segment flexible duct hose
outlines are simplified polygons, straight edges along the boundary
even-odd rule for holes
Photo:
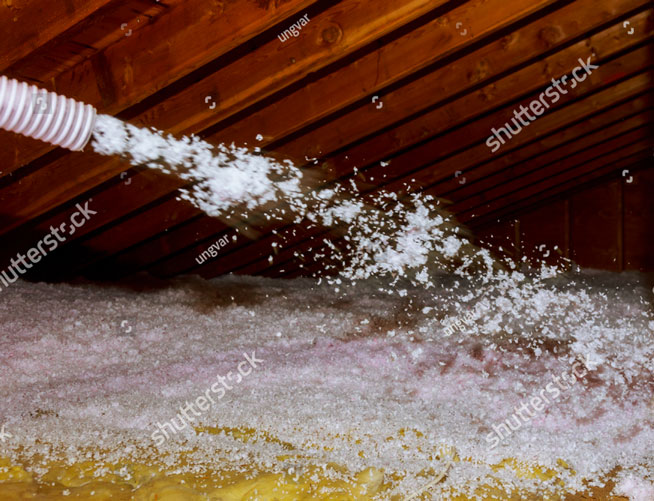
[[[96,110],[91,106],[39,88],[31,85],[1,76],[0,81],[0,128],[24,135],[75,151],[83,150],[88,141],[94,128],[96,117]]]

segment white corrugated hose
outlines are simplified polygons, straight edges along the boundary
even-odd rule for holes
[[[0,128],[37,139],[78,152],[83,149],[89,140],[94,127],[97,113],[94,107],[13,79],[1,75],[0,80]]]

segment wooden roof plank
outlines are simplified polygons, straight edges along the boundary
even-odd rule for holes
[[[400,7],[395,0],[386,0],[375,5],[380,17],[370,18],[368,8],[356,0],[344,0],[333,9],[329,9],[307,25],[307,41],[280,50],[281,42],[276,38],[250,54],[238,60],[141,115],[160,120],[175,120],[169,131],[179,131],[189,126],[188,120],[198,120],[210,115],[214,121],[218,115],[207,106],[203,97],[216,85],[216,81],[222,81],[219,114],[228,112],[246,104],[255,96],[261,97],[300,78],[309,71],[345,55],[434,8],[445,1],[406,0]],[[34,203],[22,204],[23,208],[14,213],[18,217],[7,226],[0,228],[0,233],[8,231],[24,221],[52,208],[54,204],[67,200],[107,180],[121,170],[122,163],[112,159],[100,159],[87,152],[78,162],[71,162],[72,157],[68,155],[49,164],[30,175],[27,183],[31,189],[45,188],[44,183],[52,170],[60,172],[66,168],[70,180],[59,185],[59,191],[53,192],[50,185],[47,192],[39,194],[31,193],[25,197]],[[10,186],[0,191],[0,200],[10,204],[12,190],[24,193],[24,186]],[[279,71],[279,64],[294,54],[298,57],[298,61],[285,63],[285,70]],[[334,29],[341,34],[330,43],[325,43],[324,38],[334,36]],[[199,105],[184,101],[191,95],[195,96]],[[249,88],[242,88],[244,79],[248,79]],[[29,216],[23,219],[21,215],[34,209]],[[227,100],[227,96],[232,96],[233,102]],[[177,187],[184,185],[179,179]],[[144,29],[135,35],[148,31]]]
[[[460,190],[448,195],[447,199],[455,201],[449,208],[453,212],[459,213],[486,202],[492,200],[496,193],[501,194],[510,188],[511,184],[517,177],[525,175],[530,172],[543,169],[552,165],[559,165],[567,163],[569,159],[582,152],[595,148],[601,149],[605,148],[607,141],[626,132],[646,125],[654,120],[654,114],[652,109],[649,107],[639,113],[609,125],[607,124],[588,135],[542,154],[524,161],[483,178],[483,183],[473,183],[468,190]],[[652,96],[644,96],[643,100],[648,98]]]
[[[384,96],[384,108],[377,111],[373,105],[357,109],[281,146],[276,151],[291,158],[318,157],[326,158],[326,176],[330,180],[352,173],[354,166],[360,170],[376,162],[387,160],[399,151],[403,150],[515,99],[519,96],[535,91],[551,81],[569,73],[577,64],[580,57],[586,58],[595,53],[601,60],[651,37],[654,26],[654,8],[633,16],[629,21],[639,29],[631,36],[619,22],[586,39],[544,58],[540,57],[543,51],[543,33],[557,33],[556,46],[579,36],[587,30],[607,21],[607,13],[603,10],[591,11],[582,16],[571,8],[582,2],[575,2],[567,7],[567,11],[558,11],[518,30],[512,35],[489,44],[422,78]],[[639,1],[621,0],[611,13],[617,17],[623,8],[635,6]],[[440,102],[445,104],[394,127],[390,126]],[[533,63],[496,81],[492,81],[494,77],[528,61]],[[461,96],[464,91],[490,79],[490,84]],[[462,80],[462,73],[468,78]],[[365,137],[364,141],[354,142]]]
[[[74,169],[74,171],[70,173],[70,177],[76,179],[75,188],[81,192],[84,187],[88,188],[91,183],[97,183],[107,180],[114,169],[117,171],[120,167],[118,162],[112,163],[117,167],[102,167],[104,170],[102,177],[90,177],[90,173],[92,173],[92,169],[98,169],[98,159],[89,157],[85,158],[80,158],[80,160],[74,163],[72,169],[69,166],[68,171]],[[630,37],[624,34],[625,30],[620,26],[620,31],[615,32],[615,28],[608,30],[605,35],[598,35],[597,40],[591,39],[592,45],[598,50],[603,51],[604,47],[601,42],[609,38],[611,42],[611,48],[614,50],[621,47],[626,43],[635,43],[644,31],[640,29],[644,23],[651,23],[651,18],[648,17],[641,14],[632,20],[634,25],[639,27],[636,36]],[[47,178],[44,188],[47,192],[52,194],[50,196],[58,201],[63,193],[51,193],[51,184],[49,181],[50,178],[49,171],[56,171],[60,172],[64,165],[69,163],[68,157],[58,162],[54,162],[55,165],[47,166],[43,169],[41,169],[42,172]],[[447,125],[451,125],[451,121],[450,116],[461,116],[457,113],[446,113],[446,118],[450,119],[444,122],[443,118],[438,113],[437,121],[440,126]],[[388,150],[388,144],[403,146],[403,142],[397,145],[397,141],[388,141],[385,134],[383,138],[384,140],[384,150]],[[419,126],[421,131],[424,131],[424,127],[429,127],[430,120],[427,116],[424,120],[420,120]],[[13,198],[10,194],[6,195],[7,188],[3,190],[0,190],[0,200],[5,200]],[[38,201],[39,199],[38,195],[33,193],[29,193],[27,198],[31,200]],[[587,49],[583,41],[574,48],[580,49],[587,53]],[[576,60],[572,56],[578,57],[577,55],[582,52],[578,50],[568,56],[572,61]],[[538,41],[538,33],[543,30],[542,25],[537,25],[540,29],[535,31],[533,34]],[[632,2],[627,5],[631,6],[635,5],[635,0],[619,0],[622,2]],[[595,23],[599,22],[598,19],[605,20],[606,14],[605,14],[597,19],[590,20]],[[382,146],[374,144],[377,141],[373,141],[372,148],[368,151],[375,151],[378,149],[373,146]],[[399,131],[392,131],[392,133],[396,138],[401,135]],[[470,110],[477,110],[479,103],[475,103],[475,106],[470,106]],[[535,69],[532,73],[537,72],[541,74],[542,70],[540,67]],[[37,182],[32,181],[28,184],[32,186],[38,186]],[[37,177],[44,177],[37,172],[32,176]],[[350,152],[355,159],[357,158],[356,152]],[[40,206],[37,209],[37,213],[43,210]],[[544,64],[554,64],[545,60]],[[52,208],[49,204],[45,210]],[[563,73],[565,70],[561,69],[559,73]],[[37,214],[32,214],[28,217],[33,217]],[[520,81],[520,86],[524,85],[524,83]],[[613,37],[617,37],[618,44],[616,41]],[[480,98],[484,100],[483,93]],[[622,3],[619,7],[625,7]],[[7,189],[11,192],[11,186]],[[23,211],[27,209],[29,207],[24,207]],[[0,229],[0,231],[6,231],[6,229]],[[405,129],[408,127],[403,127],[400,129]],[[570,51],[566,51],[567,55]],[[541,76],[540,80],[544,80]],[[146,199],[143,203],[147,203]],[[510,96],[512,94],[506,93]],[[421,135],[423,132],[419,132]],[[463,103],[467,105],[468,103]],[[15,190],[19,191],[23,190]]]
[[[602,141],[561,160],[552,163],[546,166],[532,169],[529,165],[529,169],[518,173],[511,179],[493,188],[488,189],[472,197],[465,200],[465,204],[458,204],[459,209],[456,214],[465,219],[467,214],[474,212],[481,207],[503,199],[512,193],[518,191],[526,186],[537,183],[544,179],[554,176],[560,172],[573,169],[578,165],[582,165],[597,158],[607,155],[627,145],[646,139],[651,132],[650,117],[646,116],[641,119],[630,121],[638,123],[637,127],[629,130],[616,137]]]
[[[564,126],[568,122],[574,122],[589,113],[594,111],[596,106],[604,106],[613,101],[610,101],[617,97],[624,97],[625,92],[632,94],[641,92],[649,86],[651,80],[645,77],[642,82],[634,84],[628,80],[619,85],[619,89],[615,90],[607,89],[598,97],[594,96],[592,100],[583,100],[574,104],[572,109],[567,109],[559,110],[557,115],[553,118],[551,118],[553,126],[560,127]],[[254,255],[247,255],[250,253],[242,253],[239,257],[239,261],[248,257],[261,262],[262,257],[261,253],[266,254],[270,254],[270,249],[267,244],[276,238],[272,237],[265,240],[258,244],[251,244],[250,246],[253,250]],[[225,269],[221,264],[218,270],[205,269],[199,271],[208,276],[213,276],[214,271],[218,273],[223,273],[227,271],[232,271],[236,267],[234,262],[229,264],[233,267]],[[167,275],[172,275],[179,271],[175,266],[174,258],[166,263],[165,267],[159,270]],[[291,253],[294,252],[295,246],[294,238],[284,243],[285,248],[289,248]],[[304,237],[299,240],[303,242],[307,239]]]
[[[387,59],[395,63],[405,60],[409,54],[414,56],[407,68],[414,70],[451,51],[451,47],[461,47],[470,43],[471,37],[465,38],[452,31],[446,24],[448,19],[439,18],[419,29],[393,43],[394,54]],[[476,34],[475,37],[483,36],[488,32],[504,26],[551,2],[547,1],[540,4],[535,4],[527,1],[525,6],[513,6],[511,11],[508,15],[493,5],[482,3],[481,8],[487,7],[493,15],[487,20],[474,24],[474,19],[468,19],[471,15],[471,9],[478,14],[479,5],[465,4],[465,8],[461,7],[449,13],[447,16],[470,21],[470,31]],[[443,29],[438,30],[438,34],[430,45],[438,46],[444,40],[450,42],[440,49],[430,58],[425,59],[423,55],[412,44],[399,50],[397,42],[402,41],[406,42],[417,41],[422,44],[428,42],[424,40],[425,36],[431,35],[432,31],[441,25],[445,25]],[[379,73],[375,67],[378,62],[378,54],[376,52],[363,57],[371,68],[367,68],[379,77]],[[342,75],[340,70],[335,73],[329,73],[328,82],[342,82],[346,75]],[[401,72],[390,77],[388,81],[382,80],[378,85],[384,85],[403,76]],[[356,64],[357,72],[362,70],[362,60],[357,60]],[[120,218],[121,214],[117,212],[115,216]],[[301,96],[307,97],[306,93],[302,92]],[[286,113],[285,116],[290,116],[294,113]],[[323,100],[322,102],[330,102],[334,100]],[[146,194],[150,190],[143,189]],[[155,186],[154,192],[158,191]],[[125,197],[121,192],[120,196]]]
[[[273,263],[273,267],[279,267],[284,266],[289,268],[302,262],[296,255],[296,253],[307,253],[313,250],[323,249],[325,245],[323,242],[330,234],[329,230],[319,229],[315,229],[309,238],[305,238],[291,246],[285,246],[274,259]],[[239,274],[258,275],[264,273],[265,270],[271,268],[271,265],[265,257],[261,256],[244,266],[242,266],[228,271]],[[222,272],[219,270],[211,269],[206,269],[202,270],[204,278],[213,278]]]
[[[565,128],[525,146],[514,150],[490,162],[475,168],[475,174],[483,179],[483,183],[467,182],[461,183],[461,179],[447,179],[431,187],[435,191],[441,193],[443,197],[456,202],[463,200],[475,194],[481,189],[486,189],[491,185],[496,185],[518,171],[524,163],[528,162],[530,168],[535,168],[556,160],[573,151],[583,148],[597,137],[611,137],[615,135],[609,128],[615,125],[620,126],[620,122],[634,116],[646,115],[654,104],[654,95],[646,93],[584,119],[573,126]],[[456,203],[450,208],[455,211]]]
[[[185,263],[185,269],[190,269],[193,264],[193,259],[216,240],[226,235],[231,237],[235,230],[219,220],[202,215],[186,221],[177,227],[163,231],[146,240],[137,242],[131,246],[101,262],[83,262],[73,271],[82,273],[87,276],[96,277],[106,277],[107,273],[120,277],[141,271],[166,259],[173,258],[189,247],[197,245],[198,251]],[[149,212],[144,212],[144,218],[148,217]],[[111,231],[107,231],[107,235],[111,235]],[[86,246],[86,241],[81,245]],[[117,274],[115,270],[120,270]]]
[[[312,81],[296,91],[250,114],[239,121],[207,137],[211,142],[240,143],[252,142],[256,134],[261,134],[263,138],[257,145],[263,148],[355,102],[359,101],[417,71],[428,66],[462,48],[552,4],[552,0],[515,0],[510,3],[500,0],[473,0],[462,5],[406,34],[373,52],[368,53],[350,63]],[[464,27],[467,33],[463,36],[451,25],[454,19]],[[375,109],[385,106],[381,97],[382,104],[374,105]]]
[[[654,75],[642,70],[651,64],[649,47],[644,47],[600,66],[588,79],[569,91],[554,107],[516,135],[504,146],[506,151],[514,150],[550,133],[591,115],[601,106],[609,106],[639,94],[652,87]],[[422,189],[437,196],[441,193],[437,188],[439,182],[452,177],[460,170],[471,182],[482,177],[476,173],[476,166],[492,159],[492,153],[485,140],[493,128],[502,126],[513,117],[513,110],[519,108],[517,103],[475,122],[467,127],[451,132],[411,150],[402,156],[402,165],[421,165],[420,170],[395,177],[393,181],[383,186],[385,190],[406,191],[407,184],[410,190]],[[635,76],[590,95],[597,85],[615,71],[622,71]],[[539,97],[538,92],[520,101],[527,105]],[[366,172],[366,178],[374,172]],[[444,158],[432,158],[437,155]],[[402,172],[401,167],[395,171]]]
[[[652,74],[640,74],[613,87],[602,91],[590,98],[579,101],[566,108],[558,110],[550,115],[542,117],[538,120],[549,121],[544,129],[534,129],[533,132],[525,131],[514,139],[520,139],[520,143],[527,143],[544,130],[554,130],[575,122],[595,111],[597,107],[605,106],[616,100],[624,99],[635,94],[641,93],[652,86]],[[473,126],[480,130],[482,137],[489,128],[488,124],[499,123],[497,115],[501,116],[507,112],[503,110],[486,118],[480,126],[476,122]],[[452,168],[448,167],[454,174],[453,168],[462,169],[466,164],[456,157],[450,157]],[[457,133],[467,135],[472,143],[476,142],[475,135],[470,132],[470,128],[462,129]],[[436,152],[441,148],[445,148],[453,142],[446,134],[442,139],[442,147],[434,148]],[[471,154],[468,162],[473,163],[478,162],[479,152]],[[402,190],[402,186],[398,180],[397,185],[389,188],[395,191]],[[615,68],[605,64],[605,71],[611,74]],[[441,166],[431,167],[438,170],[441,175],[444,171]],[[425,182],[421,181],[418,186],[425,186]],[[467,155],[470,150],[466,149],[463,154]],[[643,60],[638,59],[638,65],[642,64]],[[438,192],[429,193],[438,197]],[[623,64],[618,64],[618,68],[624,68]],[[425,176],[431,176],[430,172],[426,172]],[[622,62],[621,58],[618,63]],[[416,176],[415,172],[412,176]]]
[[[269,233],[265,237],[255,241],[241,239],[238,246],[229,248],[232,257],[222,254],[220,261],[213,261],[204,265],[199,270],[192,262],[194,257],[203,250],[202,245],[194,245],[186,250],[181,256],[174,256],[159,263],[153,268],[149,266],[148,270],[158,276],[173,276],[192,267],[194,272],[205,274],[212,270],[219,270],[221,274],[233,270],[265,255],[266,259],[270,256],[276,254],[276,250],[285,248],[284,241],[291,236],[298,238],[306,232],[310,235],[314,234],[302,225],[289,225],[282,221],[275,221],[265,226]]]
[[[188,133],[203,130],[314,72],[336,61],[410,22],[443,4],[447,0],[375,0],[375,15],[371,16],[370,5],[357,0],[343,0],[337,4],[311,18],[301,31],[299,36],[282,44],[278,38],[274,38],[240,58],[143,113],[138,119],[142,123],[176,133]],[[219,105],[211,110],[203,99],[211,94]]]
[[[524,187],[508,195],[476,209],[459,215],[460,220],[465,223],[475,218],[481,217],[519,202],[538,194],[555,186],[597,169],[611,166],[625,158],[637,155],[651,148],[651,139],[642,139],[627,146],[618,149],[609,154],[603,155],[581,164],[574,168],[569,169]],[[651,128],[646,132],[651,135]]]
[[[588,42],[581,42],[572,48],[566,50],[566,54],[572,52],[566,56],[572,61],[582,53],[579,49],[585,50],[586,43],[591,43],[591,45],[603,53],[606,50],[602,42],[610,39],[613,50],[618,50],[624,46],[619,43],[615,44],[616,39],[625,41],[629,43],[635,43],[640,39],[631,37],[621,36],[621,34],[624,30],[617,31],[616,27],[602,32]],[[633,23],[639,27],[650,22],[651,13],[642,13],[634,17]],[[532,30],[533,36],[538,38],[538,34],[543,30],[545,25],[537,24],[536,29]],[[538,66],[524,77],[527,78],[535,73],[539,73],[543,70]],[[588,22],[598,23],[600,19],[605,20],[606,14],[597,19],[592,19]],[[517,81],[516,86],[524,89],[524,82]],[[449,112],[449,116],[461,116],[456,112]],[[88,169],[83,167],[84,174],[88,174]],[[478,110],[478,107],[470,107],[473,109]],[[545,61],[545,64],[550,64],[549,61]],[[571,32],[570,36],[577,33]],[[644,31],[639,29],[638,33]],[[561,70],[562,74],[565,71]]]
[[[581,132],[583,127],[570,126],[575,120],[564,120],[561,114],[549,121],[546,120],[549,116],[541,117],[536,124],[513,139],[517,141],[511,145],[512,150],[504,158],[508,159],[491,167],[492,162],[486,163],[474,141],[484,141],[483,128],[490,123],[490,117],[501,118],[510,111],[513,105],[505,105],[517,97],[529,94],[524,85],[520,88],[520,80],[514,76],[519,73],[529,85],[545,75],[545,84],[548,76],[568,73],[572,67],[566,67],[565,60],[561,55],[565,53],[565,58],[573,53],[567,50],[574,47],[581,52],[590,50],[599,57],[603,68],[605,62],[608,70],[597,70],[592,77],[596,80],[589,82],[588,88],[581,89],[583,92],[573,98],[580,99],[572,104],[567,104],[558,111],[576,110],[578,120],[596,115],[585,107],[589,103],[579,104],[587,100],[585,92],[593,92],[589,99],[595,99],[599,95],[600,99],[594,102],[601,107],[611,107],[620,102],[636,103],[639,99],[642,107],[647,97],[641,96],[642,99],[634,97],[646,89],[652,89],[652,73],[643,73],[643,70],[651,68],[651,63],[644,64],[642,54],[652,54],[652,43],[631,51],[625,50],[652,38],[652,11],[642,12],[629,18],[641,23],[635,33],[627,37],[620,22],[592,36],[584,48],[582,42],[554,54],[550,50],[572,38],[574,30],[579,30],[577,36],[592,28],[580,28],[586,21],[590,26],[591,22],[606,23],[617,15],[624,15],[625,11],[615,6],[619,1],[622,5],[635,5],[639,0],[616,0],[613,5],[600,13],[594,12],[600,9],[586,9],[584,19],[572,19],[567,25],[571,30],[563,34],[559,30],[560,24],[556,24],[552,32],[546,30],[547,25],[541,24],[542,32],[529,32],[540,37],[541,45],[533,45],[534,55],[529,56],[526,49],[524,59],[511,60],[503,71],[499,69],[507,56],[507,50],[501,51],[514,45],[518,32],[521,36],[528,27],[533,29],[541,20],[532,21],[529,25],[496,42],[502,44],[499,49],[496,46],[494,54],[499,50],[502,57],[497,56],[497,64],[493,68],[480,68],[478,58],[474,69],[481,71],[466,74],[468,78],[458,74],[458,80],[466,83],[457,91],[453,84],[448,91],[451,92],[442,108],[446,110],[444,117],[450,123],[440,132],[429,131],[425,134],[425,129],[422,129],[422,136],[416,135],[413,142],[390,150],[390,155],[397,156],[387,171],[395,173],[395,181],[410,177],[405,175],[411,170],[421,166],[435,166],[448,172],[454,160],[463,160],[463,164],[476,179],[484,178],[483,183],[493,180],[498,168],[515,169],[515,162],[525,162],[530,155],[541,154],[543,160],[540,165],[546,169],[537,176],[525,173],[525,179],[537,184],[541,182],[541,174],[552,178],[553,182],[558,184],[560,169],[567,167],[586,169],[586,160],[592,160],[592,157],[576,152],[597,143],[599,137],[609,138],[619,131],[633,126],[637,123],[642,125],[644,117],[632,114],[621,130],[619,125],[591,137]],[[183,207],[167,197],[182,183],[174,179],[160,178],[156,172],[142,172],[131,181],[148,193],[140,200],[136,193],[121,189],[120,183],[112,182],[114,186],[108,189],[100,184],[112,179],[111,173],[116,175],[125,165],[113,160],[101,160],[92,154],[85,166],[70,166],[65,175],[78,174],[81,187],[64,181],[64,186],[54,186],[54,191],[60,196],[60,201],[56,197],[50,198],[46,191],[53,188],[51,183],[48,185],[48,177],[35,175],[41,171],[28,174],[15,184],[16,192],[35,195],[33,208],[21,213],[19,207],[16,215],[11,210],[6,213],[8,217],[16,219],[8,220],[8,227],[16,229],[28,218],[31,221],[36,218],[36,225],[29,224],[37,229],[49,218],[57,217],[65,211],[66,205],[92,192],[95,201],[105,202],[102,205],[110,205],[117,195],[121,200],[112,208],[106,208],[95,223],[78,234],[81,238],[62,248],[62,252],[53,257],[52,263],[72,262],[80,256],[85,263],[96,261],[99,264],[113,262],[115,264],[115,259],[98,262],[97,257],[105,258],[111,252],[119,252],[118,260],[128,255],[140,255],[140,264],[162,275],[175,274],[187,270],[200,271],[206,277],[231,269],[236,271],[254,269],[261,266],[268,268],[269,273],[280,275],[282,267],[285,275],[297,273],[299,267],[295,260],[289,260],[301,247],[320,245],[322,228],[306,228],[306,233],[298,234],[301,227],[287,226],[283,231],[289,236],[285,241],[285,247],[276,256],[272,267],[267,263],[266,254],[271,254],[271,243],[279,239],[277,234],[264,235],[260,241],[250,244],[243,241],[225,253],[226,260],[222,258],[199,268],[192,262],[195,255],[221,228],[209,218],[199,217],[197,211],[187,206],[174,217],[166,217],[166,208]],[[397,90],[406,90],[407,87],[417,90],[415,97],[408,94],[394,94],[398,101],[391,98],[385,103],[384,113],[376,113],[377,123],[367,127],[365,120],[375,117],[375,107],[364,104],[359,108],[354,107],[353,113],[365,109],[360,115],[364,120],[360,123],[340,122],[341,119],[350,113],[331,121],[332,129],[341,123],[345,123],[346,128],[334,130],[334,141],[341,141],[341,146],[334,142],[325,154],[333,156],[336,150],[344,145],[348,147],[335,155],[347,155],[347,152],[367,142],[368,148],[371,145],[366,138],[372,137],[364,134],[386,133],[397,133],[405,125],[425,126],[424,117],[431,115],[434,106],[434,97],[418,102],[418,97],[424,97],[427,89],[411,86],[419,80],[423,86],[425,82],[424,76]],[[297,123],[290,120],[280,124],[279,135],[273,139],[282,139],[281,146],[276,150],[288,154],[295,142],[284,143],[284,134],[300,132],[313,123],[315,119],[325,117],[342,107],[357,102],[368,91],[366,89],[354,89],[353,95],[348,97],[343,87],[333,86],[335,92],[343,92],[334,98],[334,102],[325,104],[325,107],[314,110],[317,115],[299,114]],[[257,87],[253,78],[243,91],[243,99],[240,101],[234,96],[232,108],[227,107],[226,118],[243,109],[238,106],[250,106],[268,95],[286,86],[275,76],[276,80],[269,87]],[[503,104],[499,99],[488,103],[481,102],[479,107],[475,99],[461,100],[472,96],[480,82],[492,82],[488,87],[497,93],[513,89]],[[420,189],[429,184],[431,190],[436,191],[438,183],[441,191],[446,183],[452,193],[462,193],[449,177],[440,178],[441,172],[436,177],[430,177],[424,168],[418,172],[423,177]],[[503,196],[532,187],[506,177],[506,174],[498,173],[496,178],[513,183],[501,188],[498,187],[497,196],[493,200],[508,198]],[[622,153],[633,150],[628,149],[645,137],[625,134],[604,148],[616,148],[624,147]],[[205,127],[216,122],[216,117],[207,117],[201,114],[189,117],[190,129]],[[318,144],[319,147],[325,144],[319,136],[320,127],[297,137],[306,142],[305,145]],[[429,148],[415,147],[432,135],[432,140],[427,141],[431,146],[442,143],[431,143],[447,137],[451,142],[441,141],[445,148],[435,155]],[[536,74],[541,62],[534,59],[545,50],[552,54],[548,60],[551,61],[552,67],[545,66],[541,74]],[[479,56],[479,51],[471,52],[454,61],[449,66],[449,70],[461,72],[464,65],[457,66],[463,59],[472,63],[472,59],[465,59],[474,54]],[[148,217],[153,215],[159,219],[149,227],[145,235],[140,238],[137,233],[139,224],[150,225]],[[369,166],[368,175],[375,175],[374,183],[380,183],[375,172],[383,172],[373,161],[369,161],[364,166]],[[56,161],[46,165],[40,170],[47,173],[50,167],[50,181],[55,176],[60,179],[61,175],[52,166]],[[566,8],[581,4],[587,0],[580,0],[567,4],[552,14],[563,12]],[[450,54],[468,43],[457,44],[456,42],[442,54]],[[176,95],[181,96],[188,91],[188,96],[196,95],[190,90],[195,84],[192,82]],[[574,155],[574,161],[565,160],[554,169],[554,162],[564,156]],[[421,113],[427,113],[416,117],[411,122],[404,123],[414,109]],[[182,237],[181,242],[166,235],[166,230],[174,225],[174,231],[169,233]],[[59,167],[68,166],[75,155],[67,155],[64,162],[63,158]],[[11,184],[0,190],[0,201],[4,195],[11,193]],[[470,185],[468,193],[476,204],[478,194]],[[270,231],[275,225],[255,223],[265,231]],[[509,68],[518,66],[522,68],[518,73],[508,74]],[[402,95],[407,106],[403,110],[397,105]],[[450,106],[460,101],[466,103],[467,109]],[[116,242],[111,242],[110,233],[115,230],[118,236]],[[494,82],[495,76],[505,71],[507,76]],[[602,93],[608,90],[615,91],[611,99]],[[151,257],[144,253],[144,249],[153,249],[155,252]],[[163,110],[167,102],[170,105],[176,96],[161,103]],[[494,114],[478,120],[480,114],[491,112]],[[392,129],[383,130],[391,124],[402,124]],[[143,119],[149,110],[137,116],[137,120]],[[448,130],[463,125],[465,126],[461,131]],[[242,134],[247,130],[246,120],[243,121]],[[611,62],[610,59],[621,52],[624,54]],[[405,148],[413,148],[413,153],[400,151]],[[336,66],[332,70],[337,72],[346,67]],[[508,87],[501,89],[496,86],[504,82]],[[392,70],[389,68],[382,68],[382,75]],[[392,76],[382,82],[395,82]],[[496,212],[505,210],[504,206],[497,209],[490,208]],[[161,203],[154,201],[158,196],[162,200],[168,200]],[[477,0],[471,0],[467,4],[460,4],[467,7]],[[599,85],[603,90],[598,93],[594,92]],[[532,73],[521,73],[525,69],[531,69]],[[102,245],[109,243],[108,253]],[[376,155],[375,151],[368,150],[368,155]],[[303,74],[303,68],[297,74],[299,79]],[[608,32],[613,30],[614,36],[612,40]],[[405,160],[407,169],[402,166],[401,160]],[[145,238],[149,239],[146,243],[138,245]],[[609,74],[608,70],[617,70],[617,73]],[[131,251],[122,252],[126,245]],[[357,28],[362,23],[358,22],[352,25]],[[516,139],[525,134],[524,141]],[[643,2],[639,3],[637,9],[642,9]],[[524,200],[517,200],[515,204],[520,205]],[[185,125],[181,123],[177,124],[181,130]],[[567,139],[567,144],[560,144],[563,139]],[[356,75],[356,73],[343,73],[342,75]],[[434,137],[437,134],[445,133],[442,137]],[[326,141],[331,141],[330,136],[326,135]],[[407,74],[419,68],[407,70]],[[264,140],[265,145],[272,137]],[[334,58],[336,62],[343,55]],[[464,148],[472,151],[458,151]],[[417,60],[412,64],[421,65]],[[233,88],[238,90],[233,80]],[[520,44],[524,50],[523,39]],[[172,117],[171,121],[180,122]],[[482,19],[479,26],[484,26]],[[561,17],[557,23],[563,22]],[[450,151],[447,147],[454,146]],[[532,62],[527,67],[526,62]],[[429,74],[431,76],[439,69]],[[466,130],[468,137],[462,131]],[[14,202],[9,200],[8,205]],[[461,110],[463,114],[456,113]]]
[[[617,175],[624,169],[634,169],[643,168],[643,163],[649,156],[649,150],[645,149],[635,154],[627,156],[616,162],[577,176],[558,185],[548,188],[517,203],[507,205],[497,210],[478,218],[471,219],[468,223],[476,232],[490,224],[495,224],[498,219],[503,219],[517,217],[522,211],[529,210],[543,202],[556,199],[563,195],[572,191],[582,190],[586,186],[601,178],[611,174]]]
[[[75,66],[96,53],[119,41],[127,35],[145,27],[169,9],[186,0],[166,0],[165,4],[148,0],[112,0],[109,4],[86,18],[76,25],[30,54],[25,58],[13,64],[3,72],[6,76],[34,83],[40,85]]]
[[[0,31],[3,35],[0,39],[0,70],[4,71],[13,64],[47,43],[100,9],[111,4],[115,0],[79,0],[57,1],[45,3],[28,0],[13,0],[5,3],[0,11]]]
[[[290,16],[294,15],[310,6],[316,0],[289,0],[279,3],[263,3],[258,0],[240,0],[236,2],[217,2],[209,4],[204,0],[186,0],[157,19],[151,24],[137,31],[65,72],[56,76],[45,88],[93,105],[102,113],[115,115],[231,50]],[[0,134],[0,163],[3,174],[10,173],[55,148],[45,143],[29,142],[8,134]]]
[[[91,219],[64,243],[46,257],[43,261],[54,266],[61,256],[67,253],[74,242],[85,239],[86,235],[105,227],[111,235],[109,239],[114,246],[125,240],[121,237],[129,228],[140,232],[141,239],[148,238],[148,231],[162,232],[170,225],[175,224],[177,217],[188,215],[190,204],[177,202],[174,207],[168,207],[166,214],[158,214],[158,218],[149,217],[145,219],[135,216],[136,222],[130,219],[123,224],[107,226],[122,215],[131,213],[130,197],[133,193],[147,190],[150,195],[167,195],[171,192],[164,183],[156,183],[167,178],[155,172],[146,170],[138,175],[133,175],[122,182],[118,182],[110,189],[106,189],[78,201],[83,205],[90,198],[89,207],[98,213]],[[68,217],[69,210],[67,205],[60,208],[34,224],[31,221],[7,234],[5,238],[10,244],[3,246],[0,250],[0,263],[14,255],[16,251],[31,245],[31,235],[48,232],[51,226],[57,226]],[[111,253],[114,248],[104,240],[102,245],[88,245],[86,250],[96,249],[98,253]],[[78,256],[72,265],[81,264]],[[67,267],[72,266],[68,262]]]
[[[556,127],[563,127],[569,122],[573,123],[580,118],[595,110],[595,106],[602,106],[607,104],[601,100],[602,96],[609,104],[615,98],[621,97],[623,98],[628,95],[641,93],[645,89],[650,87],[652,82],[652,75],[640,75],[640,81],[638,76],[635,82],[629,80],[618,85],[618,89],[606,89],[600,97],[594,96],[593,100],[583,100],[575,104],[576,108],[573,110],[567,109],[561,110],[555,119]],[[290,241],[285,244],[291,254],[294,250],[294,242]],[[207,270],[207,277],[211,275]],[[440,193],[431,193],[437,196]],[[546,118],[542,116],[541,120]]]

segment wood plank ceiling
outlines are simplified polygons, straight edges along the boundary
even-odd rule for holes
[[[0,11],[2,73],[92,104],[101,112],[177,134],[195,133],[214,143],[227,142],[257,146],[320,173],[325,182],[350,178],[364,190],[423,191],[452,201],[451,210],[471,228],[482,228],[499,217],[628,168],[635,171],[653,166],[654,6],[650,0],[368,0],[72,0],[61,2],[3,0]],[[199,266],[194,258],[220,237],[233,235],[235,230],[176,199],[181,180],[88,152],[72,153],[2,131],[0,135],[1,263],[26,250],[89,198],[97,214],[31,272],[33,278],[66,279],[77,276],[115,278],[142,271],[165,277],[189,272],[211,277],[230,272],[292,277],[317,271],[321,263],[299,262],[293,254],[322,246],[326,231],[279,223],[259,225],[253,241],[240,234],[219,256]],[[590,58],[598,68],[494,154],[485,143],[492,129],[505,125],[521,105],[529,106],[550,84]],[[297,36],[282,42],[277,36],[304,15],[310,20]],[[270,264],[271,243],[284,242]]]

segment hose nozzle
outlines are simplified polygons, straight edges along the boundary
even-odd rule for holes
[[[37,87],[26,83],[0,76],[0,128],[40,140],[75,151],[79,151],[83,149],[89,140],[94,127],[97,113],[94,107]]]

